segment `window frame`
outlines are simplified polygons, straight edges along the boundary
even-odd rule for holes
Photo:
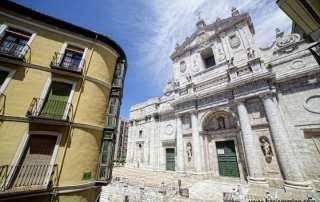
[[[14,157],[10,165],[11,166],[17,166],[20,161],[27,146],[27,144],[32,134],[33,135],[57,136],[57,138],[52,156],[50,161],[50,165],[54,165],[58,152],[62,134],[58,132],[50,131],[27,131],[23,137],[17,149]],[[10,184],[13,176],[16,170],[14,169],[12,169],[8,175],[8,179],[6,183],[6,186]],[[48,170],[47,175],[48,176],[44,184],[46,184],[48,185],[50,177],[49,173],[51,173],[53,168],[53,167]]]
[[[27,46],[22,50],[22,54],[21,55],[25,56],[27,50],[26,47],[31,47],[31,44],[35,38],[37,34],[36,32],[30,29],[23,27],[19,25],[17,25],[10,23],[6,22],[1,25],[1,26],[5,26],[6,27],[2,30],[0,30],[1,31],[0,34],[0,40],[2,40],[2,39],[4,35],[4,34],[8,28],[12,27],[12,28],[20,30],[25,32],[29,32],[31,35],[27,43],[26,44]]]
[[[37,110],[38,114],[35,114],[38,116],[40,113],[43,106],[45,102],[44,101],[46,98],[48,94],[50,88],[53,82],[60,82],[68,84],[71,84],[72,86],[71,93],[70,91],[69,97],[67,103],[68,103],[72,104],[72,100],[74,95],[76,84],[76,82],[64,79],[58,78],[49,77],[49,78],[46,83],[40,97],[41,102],[40,103],[37,107]],[[69,105],[67,104],[64,114],[62,118],[63,120],[67,120],[66,119],[68,115],[68,111],[70,110],[71,105]]]
[[[80,44],[75,43],[71,42],[67,42],[69,41],[65,42],[64,42],[59,52],[59,55],[57,61],[58,64],[61,65],[62,60],[65,53],[67,49],[68,45],[78,47],[76,48],[80,48],[84,50],[83,53],[81,60],[79,64],[78,69],[79,71],[84,70],[81,68],[85,67],[83,65],[88,49],[87,47]]]
[[[16,70],[11,69],[1,66],[0,65],[0,70],[5,71],[9,73],[8,75],[1,86],[0,87],[0,96],[2,93],[3,95],[5,91],[13,77],[14,77]]]

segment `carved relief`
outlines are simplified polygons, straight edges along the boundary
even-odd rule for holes
[[[185,61],[181,61],[180,64],[180,72],[182,73],[186,72],[186,65]]]
[[[192,145],[189,141],[186,146],[186,152],[187,154],[188,162],[190,162],[192,158]]]
[[[193,58],[192,71],[194,72],[198,72],[200,69],[198,64],[199,58],[199,56],[198,55],[194,55]]]
[[[299,69],[304,67],[305,65],[303,61],[304,60],[299,59],[297,60],[292,61],[291,66],[290,65],[291,69]]]
[[[233,35],[230,35],[228,39],[229,41],[230,47],[234,49],[239,47],[240,45],[240,38],[235,34],[231,34]]]
[[[271,145],[267,137],[265,136],[261,136],[259,139],[262,151],[265,157],[265,159],[267,163],[271,163],[273,154],[272,150]]]
[[[171,135],[172,134],[174,130],[172,125],[170,124],[169,123],[166,127],[165,131],[167,135]]]
[[[277,37],[276,43],[275,44],[278,52],[285,53],[289,53],[293,51],[297,46],[297,42],[301,41],[300,40],[300,35],[298,34],[289,34],[291,35],[281,36]]]
[[[305,109],[310,112],[320,114],[320,95],[314,95],[309,97],[305,100],[304,107]]]

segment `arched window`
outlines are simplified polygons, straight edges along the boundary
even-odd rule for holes
[[[226,128],[225,125],[225,118],[224,117],[220,117],[217,119],[218,125],[218,129],[225,129]]]

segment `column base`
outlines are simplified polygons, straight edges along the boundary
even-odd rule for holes
[[[249,175],[248,179],[248,183],[251,184],[256,184],[267,185],[268,183],[264,177],[250,177]]]
[[[303,190],[312,190],[311,183],[307,181],[296,181],[284,180],[284,185],[286,189],[293,189],[298,190],[296,189]]]

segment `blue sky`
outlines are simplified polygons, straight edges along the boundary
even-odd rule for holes
[[[176,43],[180,43],[195,30],[195,26],[199,13],[204,20],[208,23],[212,22],[218,17],[222,18],[230,16],[230,11],[233,6],[238,8],[242,12],[249,12],[253,20],[256,32],[256,39],[259,46],[265,46],[269,44],[273,41],[277,27],[286,32],[290,31],[291,26],[291,22],[287,16],[278,8],[274,0],[120,0],[79,0],[75,1],[69,0],[48,0],[44,1],[34,0],[16,0],[15,2],[22,4],[44,13],[107,35],[117,42],[125,51],[127,55],[129,64],[124,88],[124,95],[121,110],[121,117],[128,118],[129,110],[132,105],[144,101],[149,98],[162,95],[162,91],[165,84],[169,79],[172,79],[172,64],[169,57]]]

